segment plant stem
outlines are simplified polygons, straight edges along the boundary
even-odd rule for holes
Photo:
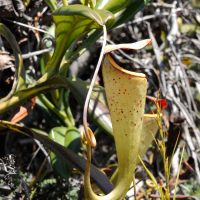
[[[58,91],[60,91],[59,95],[59,99],[58,106],[59,104],[59,109],[64,111],[67,115],[73,126],[74,125],[75,125],[74,119],[72,114],[71,109],[69,105],[69,98],[68,100],[69,92],[71,90],[62,88]],[[60,72],[61,76],[68,77],[69,72],[68,74],[69,64],[71,63],[65,63],[64,59],[65,60],[66,60],[70,58],[74,50],[77,43],[76,39],[69,47],[64,56],[61,64],[61,68],[64,68],[62,72]]]
[[[63,6],[68,6],[68,4],[67,0],[62,0],[63,4]]]
[[[72,125],[75,125],[75,122],[72,114],[71,109],[69,105],[69,97],[68,99],[69,95],[69,90],[66,89],[64,93],[64,97],[63,102],[64,100],[65,111],[67,115],[67,116],[69,119]]]
[[[60,88],[62,89],[59,89],[59,94],[58,105],[58,109],[63,111],[64,110],[63,99],[64,101],[63,97],[64,93],[64,88]]]
[[[36,192],[37,188],[35,188],[33,192],[32,192],[30,196],[30,200],[33,198]]]
[[[38,94],[38,98],[50,109],[58,116],[67,127],[72,126],[71,122],[69,120],[66,115],[55,107],[45,96],[46,95],[41,94],[39,96]]]
[[[133,181],[134,191],[135,200],[137,200],[136,188],[135,175],[134,173],[133,177]]]
[[[94,134],[95,136],[103,131],[102,130],[102,129],[98,127],[95,131]]]
[[[88,6],[89,2],[89,0],[85,0],[85,5]]]

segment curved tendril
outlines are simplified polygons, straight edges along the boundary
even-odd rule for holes
[[[82,144],[86,145],[90,145],[90,140],[89,142],[87,138],[84,130],[82,130],[80,134],[81,138],[81,140]],[[96,140],[94,135],[92,131],[88,126],[87,129],[87,130],[89,134],[89,136],[94,144],[95,142],[96,144]]]
[[[88,145],[88,143],[93,147],[97,146],[96,145],[96,142],[95,137],[91,137],[91,130],[87,127],[87,112],[90,98],[95,81],[100,68],[104,53],[104,51],[106,44],[107,32],[106,27],[107,26],[103,25],[104,38],[102,47],[100,55],[95,72],[89,89],[86,99],[83,112],[83,118],[84,132],[85,136],[84,136],[87,142]],[[89,129],[90,131],[88,131]]]

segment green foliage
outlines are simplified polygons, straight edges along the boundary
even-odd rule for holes
[[[50,131],[49,136],[50,139],[54,139],[55,136],[55,142],[71,150],[76,153],[78,153],[81,145],[81,142],[80,135],[76,127],[67,127],[69,128],[63,127],[55,127]],[[57,154],[51,153],[50,156],[52,164],[54,171],[60,175],[62,177],[66,179],[66,181],[67,181],[71,173],[72,168],[69,164],[65,162],[56,155]]]

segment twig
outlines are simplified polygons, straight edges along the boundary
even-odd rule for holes
[[[30,184],[29,187],[29,192],[31,192],[31,190],[34,185],[37,181],[39,177],[39,176],[41,173],[46,163],[51,152],[52,151],[49,151],[47,156],[46,157],[39,170],[37,174]]]
[[[27,169],[28,170],[29,170],[32,163],[32,162],[36,156],[40,149],[40,147],[37,147],[39,148],[35,151],[33,157],[32,155],[31,161],[30,161],[28,166]]]
[[[15,21],[4,18],[3,20],[16,24],[22,26],[32,29],[42,32],[51,36],[52,38],[52,35],[46,31],[41,29],[37,28],[36,27],[25,24],[24,24],[20,22]]]

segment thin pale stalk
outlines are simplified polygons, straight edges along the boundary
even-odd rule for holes
[[[46,31],[42,29],[37,28],[33,26],[28,25],[20,22],[7,19],[3,19],[5,20],[18,25],[26,27],[32,29],[39,31],[43,33],[48,34],[52,39],[52,35]]]
[[[136,188],[135,175],[134,173],[133,179],[134,191],[135,200],[137,200]]]
[[[106,44],[107,32],[106,27],[107,26],[103,25],[104,38],[102,47],[100,55],[96,68],[91,84],[89,89],[88,92],[85,102],[83,113],[83,121],[85,132],[87,136],[87,138],[90,138],[87,127],[87,112],[90,98],[94,85],[96,78],[100,68],[104,53],[104,51]],[[96,143],[95,143],[90,139],[91,146],[96,146]]]
[[[31,192],[31,190],[35,183],[37,182],[38,178],[42,171],[46,163],[51,152],[52,151],[49,151],[47,156],[41,166],[36,176],[32,181],[29,186],[29,192]]]

